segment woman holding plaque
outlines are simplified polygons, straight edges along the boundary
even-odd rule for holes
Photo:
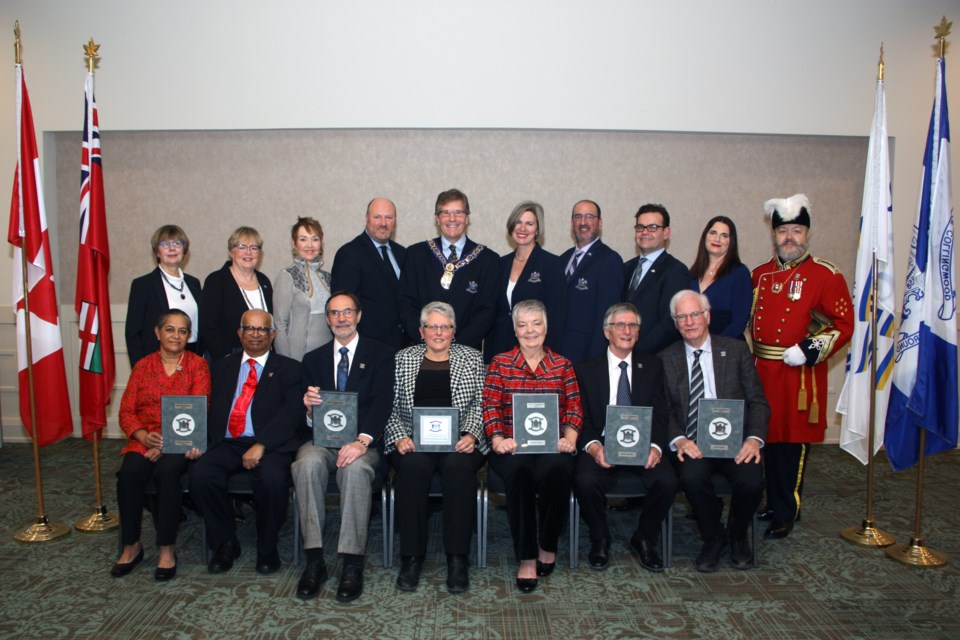
[[[131,369],[144,357],[155,352],[159,346],[155,334],[155,323],[161,313],[174,308],[183,310],[190,317],[192,329],[186,349],[199,353],[197,337],[198,319],[198,305],[201,295],[200,281],[195,277],[183,272],[181,267],[188,254],[190,242],[184,231],[177,225],[164,225],[157,229],[151,237],[151,247],[158,266],[150,273],[133,280],[130,290],[125,325],[125,340]]]
[[[209,274],[204,282],[200,305],[200,338],[212,361],[241,350],[238,332],[242,315],[249,309],[259,309],[273,313],[273,296],[270,280],[256,269],[262,254],[262,240],[257,230],[251,227],[241,226],[229,236],[227,246],[230,258],[220,269]]]
[[[516,556],[520,564],[516,584],[521,593],[529,593],[536,589],[539,576],[549,576],[554,570],[560,532],[567,518],[577,438],[582,426],[582,408],[576,376],[569,360],[555,353],[544,345],[547,328],[547,313],[544,304],[537,300],[526,300],[513,306],[512,315],[518,346],[493,358],[489,369],[483,394],[483,415],[485,431],[492,445],[491,468],[505,481],[508,519]],[[559,414],[557,453],[514,455],[523,452],[514,438],[513,395],[518,394],[556,394]]]
[[[753,288],[749,269],[740,261],[736,227],[732,220],[725,216],[715,216],[708,221],[702,233],[695,261],[690,269],[692,277],[692,288],[706,295],[711,305],[710,333],[744,340],[744,331],[750,316],[753,296]]]
[[[275,280],[274,307],[274,319],[277,332],[274,347],[279,354],[301,361],[304,355],[331,340],[332,335],[325,318],[325,305],[330,296],[331,274],[323,269],[323,231],[319,221],[309,217],[299,217],[291,230],[291,247],[295,263],[281,271]]]
[[[162,453],[163,441],[161,427],[161,397],[167,395],[188,395],[209,396],[211,387],[210,373],[205,360],[186,349],[191,332],[191,320],[185,312],[175,308],[161,315],[154,329],[160,350],[141,359],[133,369],[122,397],[119,414],[119,424],[130,440],[122,452],[123,458],[117,481],[117,492],[123,550],[111,570],[111,576],[121,577],[129,574],[144,558],[144,549],[141,540],[141,520],[144,503],[144,488],[152,480],[157,492],[157,504],[154,518],[159,556],[154,575],[157,581],[171,580],[176,574],[176,561],[175,541],[181,514],[182,498],[181,476],[187,471],[189,461],[201,456],[200,449],[192,449],[184,454]]]
[[[463,593],[469,588],[467,556],[474,524],[475,502],[478,485],[477,472],[483,465],[489,446],[482,427],[481,408],[485,369],[481,353],[473,348],[453,343],[456,329],[455,312],[448,303],[432,302],[424,306],[420,315],[420,334],[424,343],[404,349],[396,354],[395,380],[393,409],[385,429],[385,452],[395,470],[396,509],[400,540],[401,569],[395,585],[402,591],[413,591],[417,588],[426,551],[429,509],[428,495],[434,473],[439,473],[443,494],[443,535],[448,564],[447,588],[450,593]],[[452,449],[446,452],[417,451],[414,430],[421,427],[413,423],[414,407],[451,407],[457,410],[456,433],[451,433]]]

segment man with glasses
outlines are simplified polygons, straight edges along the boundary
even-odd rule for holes
[[[322,547],[326,508],[326,493],[331,471],[336,470],[336,482],[340,492],[341,521],[338,550],[342,557],[342,573],[336,597],[339,602],[351,602],[361,595],[363,588],[363,567],[371,505],[371,493],[380,458],[375,445],[380,441],[392,407],[394,376],[393,348],[358,334],[358,325],[362,320],[360,301],[353,293],[340,291],[332,294],[325,306],[326,320],[334,336],[333,340],[306,354],[303,360],[303,404],[306,408],[308,426],[313,427],[312,415],[313,407],[322,404],[324,391],[344,391],[358,393],[357,440],[338,449],[315,446],[312,439],[301,446],[292,467],[292,472],[306,557],[306,566],[297,587],[296,597],[307,600],[316,597],[328,575]]]
[[[629,542],[643,568],[657,573],[663,570],[663,561],[656,548],[661,524],[672,506],[677,489],[677,479],[670,463],[662,463],[663,453],[667,446],[668,411],[662,383],[663,368],[659,358],[634,348],[642,321],[630,303],[616,303],[608,309],[603,320],[603,331],[609,344],[606,352],[583,362],[575,367],[584,408],[583,429],[579,437],[578,447],[588,455],[579,455],[575,477],[575,491],[584,521],[589,528],[591,545],[588,558],[591,569],[603,570],[609,565],[611,538],[606,515],[606,493],[616,485],[616,468],[605,459],[604,444],[607,437],[616,438],[616,434],[606,434],[606,410],[608,405],[643,406],[653,408],[650,450],[642,466],[621,466],[619,471],[641,474],[647,489],[637,527]]]
[[[574,205],[571,217],[571,229],[576,244],[561,255],[561,264],[565,267],[566,281],[566,315],[558,351],[575,365],[589,357],[602,353],[606,347],[603,329],[603,310],[619,301],[623,284],[623,261],[619,254],[599,240],[602,230],[601,208],[593,200],[581,200]]]
[[[208,450],[193,465],[190,472],[191,496],[203,515],[208,543],[214,554],[208,565],[208,572],[217,574],[229,571],[241,551],[237,538],[234,509],[226,489],[228,477],[246,470],[251,471],[257,523],[257,553],[256,570],[262,574],[274,573],[281,566],[277,550],[278,532],[285,520],[289,498],[290,468],[294,454],[302,441],[301,378],[301,363],[270,351],[275,335],[272,316],[264,310],[254,309],[243,314],[237,332],[243,352],[225,356],[211,365],[211,393],[208,420]]]
[[[457,338],[459,343],[478,349],[482,349],[482,342],[495,321],[499,271],[499,256],[492,250],[469,239],[466,234],[470,216],[468,197],[456,188],[439,193],[435,206],[435,220],[441,236],[409,247],[400,282],[400,298],[401,320],[410,342],[420,342],[420,310],[431,301],[443,301],[453,306],[458,321]]]
[[[729,541],[731,566],[744,571],[753,567],[753,554],[747,539],[747,532],[761,498],[764,485],[760,451],[766,438],[770,411],[751,353],[743,341],[709,333],[710,305],[706,296],[689,289],[676,293],[669,302],[669,309],[683,340],[672,344],[659,354],[664,366],[666,394],[669,407],[669,447],[681,486],[694,512],[703,542],[696,564],[698,572],[716,572],[723,552]],[[699,399],[744,400],[744,438],[735,458],[706,458],[696,444]],[[722,526],[721,518],[723,507],[715,492],[711,476],[716,473],[722,474],[733,488],[727,527]]]
[[[666,251],[666,244],[670,237],[670,215],[662,204],[643,204],[635,215],[635,238],[640,255],[627,262],[624,268],[624,287],[622,299],[633,304],[639,312],[642,322],[636,348],[651,353],[656,353],[680,338],[669,311],[669,302],[674,294],[691,286],[691,276],[687,267]]]

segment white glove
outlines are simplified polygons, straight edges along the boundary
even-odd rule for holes
[[[805,353],[797,344],[784,351],[782,359],[789,366],[801,366],[806,364],[807,359]]]

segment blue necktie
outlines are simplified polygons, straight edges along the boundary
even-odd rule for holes
[[[618,366],[620,367],[621,371],[618,383],[616,402],[618,406],[631,406],[631,396],[628,375],[628,365],[626,361],[621,361]]]
[[[337,391],[346,391],[347,382],[349,371],[349,351],[347,347],[341,347],[339,351],[341,355],[337,370]]]

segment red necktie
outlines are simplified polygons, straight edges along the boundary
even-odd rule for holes
[[[246,415],[256,389],[258,381],[255,364],[255,360],[249,358],[248,362],[250,369],[247,379],[244,383],[240,394],[235,402],[230,415],[228,427],[229,431],[233,438],[239,438],[243,433],[245,429]]]

